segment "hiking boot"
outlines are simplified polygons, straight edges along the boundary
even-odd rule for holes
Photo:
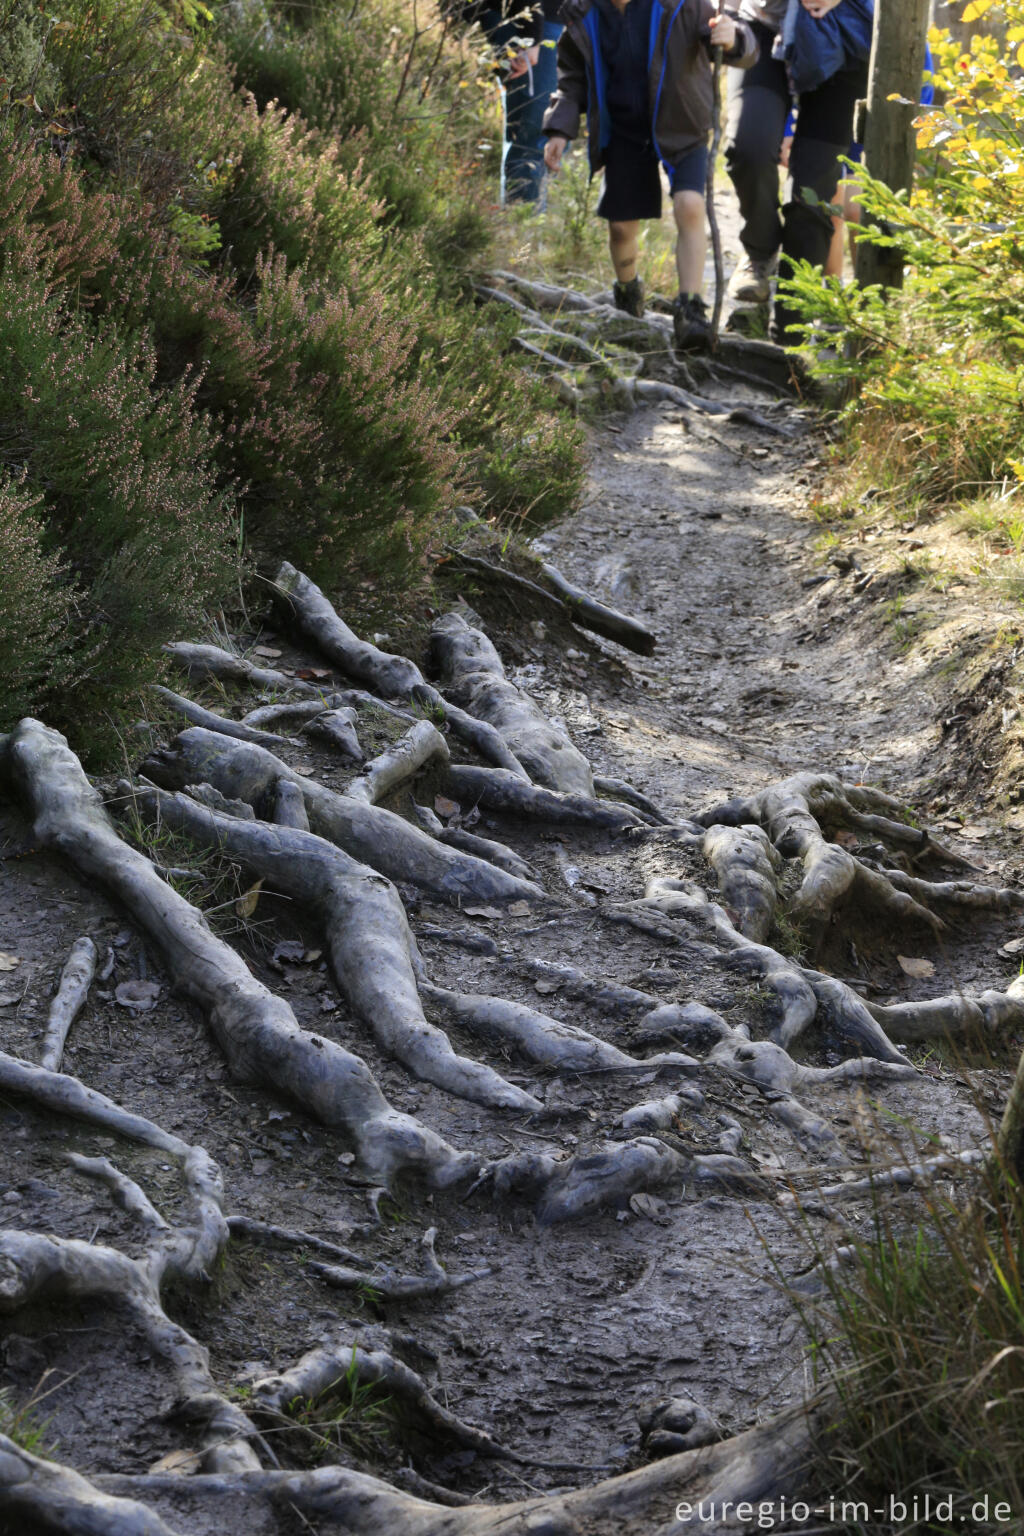
[[[707,316],[706,304],[701,296],[681,293],[673,304],[673,327],[676,346],[681,351],[697,351],[710,347],[711,326]]]
[[[616,281],[613,286],[613,298],[616,309],[636,318],[641,318],[644,314],[644,286],[641,279],[635,277],[627,283]]]
[[[771,292],[771,281],[777,270],[777,257],[765,260],[755,258],[745,253],[730,278],[727,290],[727,297],[737,303],[761,304],[768,302]]]

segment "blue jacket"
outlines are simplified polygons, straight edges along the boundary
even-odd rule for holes
[[[813,90],[837,73],[867,59],[870,54],[873,24],[873,0],[843,0],[820,20],[812,17],[800,0],[789,0],[781,31],[782,56],[788,68],[793,89],[797,95]]]

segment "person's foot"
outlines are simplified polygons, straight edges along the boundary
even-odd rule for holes
[[[706,304],[700,295],[680,293],[673,305],[673,327],[676,346],[681,351],[697,351],[709,347],[711,338],[711,326],[707,316]]]
[[[641,318],[644,313],[644,286],[642,281],[639,277],[635,277],[631,280],[624,283],[616,281],[613,287],[614,306],[621,311],[636,318]]]
[[[777,257],[764,260],[752,257],[749,253],[745,252],[730,278],[727,290],[727,297],[737,303],[760,304],[768,302],[771,292],[771,281],[777,270]]]

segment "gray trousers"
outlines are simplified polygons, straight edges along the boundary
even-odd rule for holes
[[[808,187],[823,204],[832,202],[840,172],[838,157],[849,153],[855,102],[866,94],[867,63],[837,73],[817,89],[802,96],[790,157],[787,200],[780,209],[780,168],[778,162],[787,118],[794,104],[784,63],[770,56],[775,34],[761,23],[752,23],[762,50],[759,60],[749,71],[729,70],[725,157],[742,215],[741,240],[750,257],[770,261],[777,253],[823,266],[831,239],[831,218],[825,210],[806,201],[803,194]]]

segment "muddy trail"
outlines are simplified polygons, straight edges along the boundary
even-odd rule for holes
[[[679,1500],[774,1497],[810,1490],[807,1339],[783,1280],[812,1297],[836,1251],[867,1231],[878,1199],[912,1221],[917,1183],[957,1181],[983,1154],[1024,1026],[1018,959],[999,951],[1019,930],[1023,898],[1008,872],[1014,851],[986,805],[960,801],[942,727],[952,682],[894,646],[879,624],[865,560],[823,563],[805,505],[821,474],[819,429],[811,409],[732,377],[732,415],[693,407],[694,379],[679,365],[664,391],[596,426],[585,506],[535,540],[532,554],[633,624],[630,649],[577,625],[535,561],[510,554],[487,525],[465,519],[449,566],[460,591],[427,636],[355,638],[342,608],[284,566],[274,610],[257,631],[175,651],[176,682],[128,748],[125,775],[91,785],[59,736],[29,721],[1,740],[0,863],[0,1300],[4,1433],[0,1440],[0,1529],[166,1533],[634,1533],[679,1530]]]

